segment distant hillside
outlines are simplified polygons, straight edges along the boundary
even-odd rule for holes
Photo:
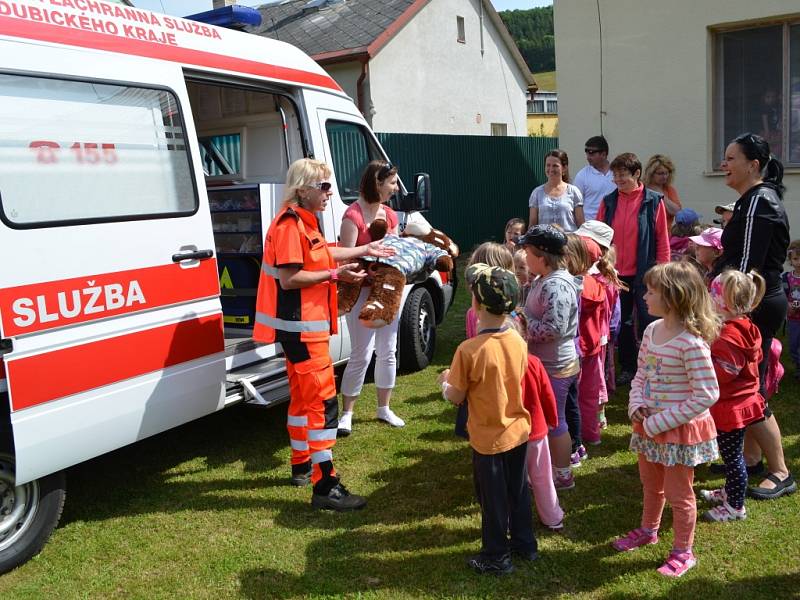
[[[555,70],[554,32],[553,19],[553,6],[523,10],[514,10],[498,12],[526,61],[531,72],[545,72]]]
[[[547,71],[549,72],[534,73],[533,76],[539,90],[544,91],[557,91],[557,82],[556,71]]]

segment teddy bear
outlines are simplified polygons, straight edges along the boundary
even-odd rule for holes
[[[387,235],[387,223],[383,220],[377,219],[371,223],[369,230],[371,239],[383,241],[384,245],[394,248],[397,252],[393,257],[377,259],[370,257],[361,258],[360,264],[368,273],[371,284],[371,290],[359,314],[359,320],[365,327],[379,328],[393,321],[397,316],[406,283],[426,278],[433,269],[451,272],[454,265],[453,260],[459,253],[458,247],[443,232],[433,229],[420,213],[413,213],[408,216],[403,236]],[[337,286],[339,314],[345,314],[351,310],[357,299],[363,282],[349,283],[340,281]]]

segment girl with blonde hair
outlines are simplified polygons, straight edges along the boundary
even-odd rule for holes
[[[702,498],[716,506],[702,515],[705,520],[719,522],[746,519],[744,502],[748,478],[743,452],[745,427],[764,418],[764,399],[759,392],[759,375],[758,366],[762,356],[760,331],[747,315],[757,306],[764,294],[765,284],[763,277],[754,271],[748,274],[734,270],[728,270],[717,276],[710,284],[710,290],[716,309],[724,321],[720,336],[711,347],[713,363],[720,389],[720,400],[710,408],[717,430],[717,440],[724,463],[726,479],[724,488],[700,491]]]
[[[643,488],[643,513],[640,527],[615,540],[612,545],[617,551],[627,551],[658,542],[658,532],[665,500],[672,505],[674,536],[673,547],[666,561],[658,570],[661,575],[678,578],[697,563],[692,550],[697,509],[693,488],[694,466],[714,460],[718,455],[714,421],[709,411],[720,396],[709,347],[719,334],[720,324],[704,282],[693,266],[684,263],[672,262],[654,266],[645,275],[647,310],[658,319],[645,328],[638,357],[638,368],[631,385],[628,413],[634,426],[629,448],[638,453],[639,472]]]

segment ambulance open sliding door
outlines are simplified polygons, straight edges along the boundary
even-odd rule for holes
[[[120,73],[135,78],[137,66],[118,56],[105,65],[98,59],[72,62],[77,73],[71,79],[0,73],[0,243],[4,249],[4,265],[0,272],[0,324],[3,338],[11,341],[11,351],[4,355],[9,389],[18,485],[216,410],[224,402],[224,342],[212,229],[197,153],[187,143],[195,137],[192,119],[181,113],[188,102],[178,66],[147,64],[147,84],[117,83],[112,79]],[[81,62],[91,62],[92,73],[80,74]]]

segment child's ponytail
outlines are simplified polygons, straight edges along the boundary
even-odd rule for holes
[[[600,273],[612,286],[625,291],[629,290],[628,286],[620,279],[615,268],[610,260],[607,252],[604,252],[596,263],[597,268]]]

